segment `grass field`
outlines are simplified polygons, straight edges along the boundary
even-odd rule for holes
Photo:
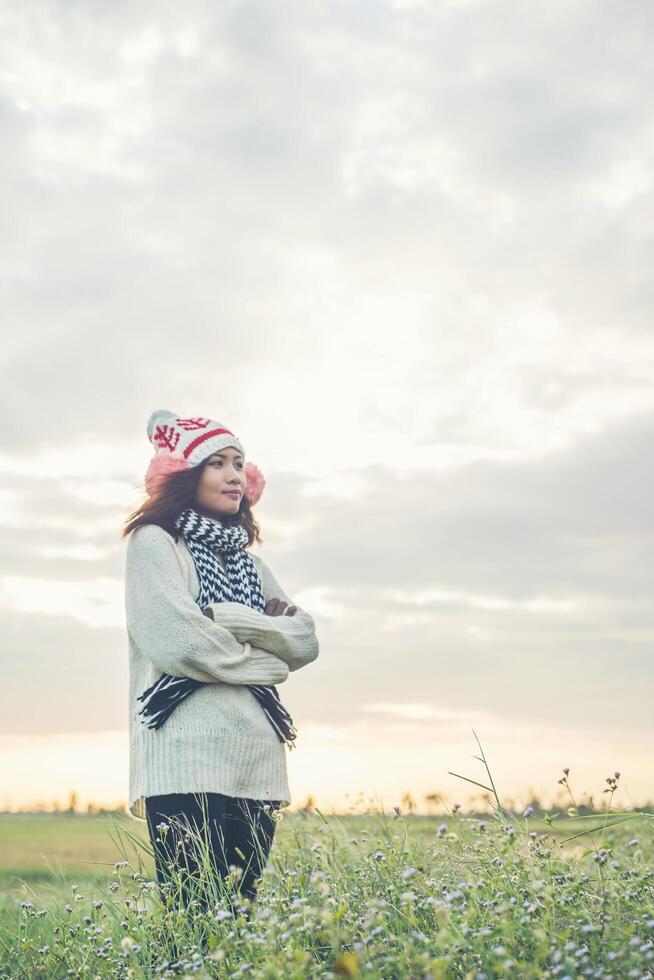
[[[446,818],[374,813],[344,816],[285,813],[278,826],[273,849],[252,914],[219,898],[209,912],[161,904],[155,885],[144,824],[126,817],[5,815],[0,817],[0,936],[4,977],[39,980],[61,977],[158,977],[163,976],[289,978],[319,977],[464,978],[479,980],[495,977],[652,977],[654,964],[654,824],[650,814],[615,812],[584,817],[555,814],[538,819],[497,809],[492,815],[452,813]]]

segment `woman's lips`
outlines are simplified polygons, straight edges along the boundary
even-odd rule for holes
[[[236,499],[241,496],[239,491],[227,491],[226,494]]]

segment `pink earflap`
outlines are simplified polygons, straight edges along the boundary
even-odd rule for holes
[[[188,469],[189,465],[186,460],[166,452],[156,454],[151,460],[145,475],[145,485],[148,495],[153,496],[172,473]],[[257,503],[262,494],[266,481],[260,469],[252,462],[246,462],[244,467],[246,479],[245,495],[251,506]]]
[[[174,456],[167,452],[163,452],[155,455],[150,462],[145,477],[145,485],[147,493],[152,496],[157,492],[170,474],[190,468],[188,462],[184,459]]]
[[[251,506],[257,503],[261,496],[266,483],[264,476],[257,466],[251,462],[245,462],[246,485],[245,494]]]

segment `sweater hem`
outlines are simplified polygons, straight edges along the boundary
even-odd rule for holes
[[[232,734],[202,733],[198,730],[177,730],[170,728],[163,739],[157,738],[158,732],[132,732],[130,752],[129,812],[138,819],[145,819],[145,798],[155,795],[212,792],[239,798],[271,800],[281,800],[286,807],[291,801],[286,764],[286,749],[278,740],[260,739]]]
[[[229,796],[233,796],[236,794],[224,792],[226,791],[212,786],[210,788],[193,786],[189,788],[180,788],[173,790],[163,790],[159,793],[152,792],[147,794],[148,796],[155,795],[163,795],[167,793],[222,793]],[[137,797],[130,800],[128,807],[128,812],[134,819],[146,821],[146,809],[145,805],[146,795],[142,794]],[[263,794],[251,795],[244,797],[240,793],[240,798],[244,798],[262,800],[276,800],[280,801],[280,809],[284,809],[288,807],[292,801],[289,794],[276,795],[275,794]]]

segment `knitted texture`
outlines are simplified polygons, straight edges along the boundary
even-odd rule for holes
[[[246,530],[239,525],[225,526],[222,522],[199,513],[188,506],[175,521],[175,527],[184,537],[186,545],[193,558],[200,583],[199,595],[195,599],[202,611],[211,602],[232,600],[251,607],[263,613],[266,605],[257,568],[246,548],[248,537]],[[203,683],[192,678],[162,674],[158,680],[137,699],[143,704],[139,713],[150,728],[159,729],[182,702],[193,694]],[[275,687],[271,685],[248,685],[281,740],[293,748],[297,733],[291,717],[281,701]]]
[[[190,466],[194,466],[213,453],[228,446],[236,447],[245,457],[243,445],[237,436],[221,422],[200,416],[181,418],[176,413],[166,409],[158,409],[151,414],[146,425],[146,432],[157,453],[170,455],[184,461]]]
[[[320,652],[313,617],[299,606],[294,616],[270,616],[237,602],[212,602],[213,621],[203,614],[195,599],[200,587],[194,562],[182,536],[178,541],[156,524],[138,527],[128,538],[125,566],[125,602],[130,672],[129,699],[130,768],[129,777],[129,809],[133,816],[145,820],[145,796],[186,792],[220,792],[230,796],[281,800],[284,806],[291,803],[284,748],[247,684],[277,685],[285,682],[289,673],[314,661]],[[139,724],[137,697],[163,673],[196,678],[206,684],[180,705],[161,730],[151,730]],[[294,606],[259,555],[250,554],[258,569],[265,603],[276,597]]]

